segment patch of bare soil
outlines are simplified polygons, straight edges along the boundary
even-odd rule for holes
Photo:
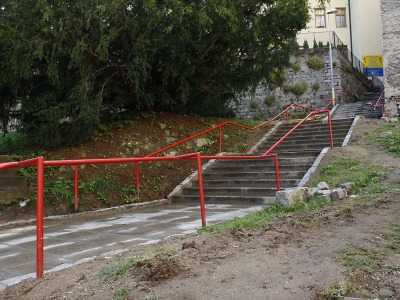
[[[110,265],[115,258],[98,258],[93,262],[82,264],[66,270],[49,274],[40,279],[30,279],[3,291],[0,295],[1,299],[191,299],[195,300],[214,299],[336,299],[327,291],[344,288],[351,278],[353,284],[360,284],[371,293],[383,299],[400,299],[400,258],[398,250],[391,255],[384,251],[375,253],[375,258],[378,268],[376,272],[363,277],[349,276],[349,270],[342,263],[340,254],[347,247],[371,248],[371,243],[377,247],[386,243],[386,237],[393,225],[399,224],[400,202],[400,192],[387,192],[362,201],[356,197],[346,199],[315,211],[304,212],[272,221],[264,228],[233,230],[227,233],[174,236],[155,244],[133,249],[122,256],[129,257],[141,253],[156,253],[154,258],[134,264],[125,275],[106,280],[99,278],[103,265]],[[336,150],[329,156],[345,154],[359,157],[360,152],[368,156],[379,151],[359,141],[358,145]],[[400,159],[378,152],[383,159],[379,162],[388,166],[399,166]],[[356,133],[367,125],[372,126],[368,120],[362,120],[356,129]],[[382,272],[389,263],[393,267],[391,272]],[[353,297],[362,297],[359,293]]]

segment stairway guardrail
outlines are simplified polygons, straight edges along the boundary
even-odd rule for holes
[[[380,95],[378,99],[375,104],[371,102],[368,102],[367,105],[371,106],[375,110],[379,107],[381,108],[382,112],[382,116],[384,116],[385,111],[384,106],[385,108],[385,104],[384,103],[380,103],[382,99],[383,100],[384,100],[384,96],[385,92],[383,91]]]
[[[330,134],[330,144],[332,149],[334,147],[333,138],[332,126],[331,122],[330,111],[328,110],[317,110],[310,113],[297,124],[287,133],[264,153],[264,155],[268,154],[272,151],[278,146],[289,136],[294,132],[296,131],[298,127],[299,127],[310,118],[318,114],[327,114],[329,130]]]

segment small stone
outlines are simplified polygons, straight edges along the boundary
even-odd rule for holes
[[[318,191],[318,189],[316,188],[309,188],[307,194],[308,198],[312,197],[316,195],[317,195]]]
[[[318,190],[318,193],[316,194],[324,196],[328,199],[331,199],[331,195],[332,191],[330,190]]]
[[[348,196],[347,195],[346,189],[342,188],[337,188],[333,190],[332,191],[331,196],[331,200],[334,201],[341,200]]]
[[[276,192],[276,200],[286,206],[289,206],[299,202],[306,202],[307,200],[307,194],[308,188],[306,187],[299,187],[291,189],[286,189],[279,191]]]
[[[317,185],[317,189],[320,190],[329,190],[329,185],[325,182],[319,182]]]
[[[348,195],[354,187],[355,185],[355,183],[354,182],[346,182],[339,185],[340,188],[344,188],[346,191]]]

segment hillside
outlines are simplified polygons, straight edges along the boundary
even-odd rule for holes
[[[171,113],[156,113],[150,112],[125,115],[118,121],[110,125],[103,125],[100,131],[90,140],[79,146],[55,149],[25,150],[16,154],[25,159],[42,155],[46,160],[97,158],[112,158],[144,156],[173,143],[228,120],[219,118],[210,118]],[[195,162],[186,160],[173,162],[157,162],[141,163],[140,168],[140,176],[141,184],[139,196],[136,190],[135,168],[134,164],[114,165],[91,165],[79,167],[79,211],[89,211],[101,208],[165,198],[173,189],[179,183],[190,174],[196,167]],[[74,200],[73,184],[74,170],[70,167],[48,167],[45,171],[45,215],[52,215],[72,213]],[[255,140],[263,134],[267,128],[251,131],[228,125],[223,128],[223,152],[245,152],[248,146],[253,144]],[[160,154],[161,155],[175,155],[195,152],[199,151],[204,154],[218,154],[218,144],[219,134],[217,129],[200,137],[184,143]],[[8,205],[0,205],[0,223],[5,223],[19,219],[30,219],[35,218],[35,198],[33,197],[24,207],[20,207],[20,199]],[[20,169],[21,174],[28,177],[33,186],[36,178],[35,169]],[[260,122],[254,121],[237,121],[252,127]]]

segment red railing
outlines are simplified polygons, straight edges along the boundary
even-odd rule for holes
[[[322,114],[323,113],[327,114],[330,134],[330,140],[331,148],[334,148],[333,139],[332,125],[331,122],[330,111],[328,110],[316,110],[314,111],[313,111],[303,119],[287,133],[278,141],[268,150],[266,151],[264,155],[268,154],[272,151],[279,145],[301,125],[305,122],[310,118],[318,114]]]
[[[374,104],[371,102],[366,103],[374,108],[375,111],[376,108],[381,107],[382,111],[382,118],[384,115],[385,110],[384,107],[384,103],[378,103],[382,100],[380,99],[384,99],[384,92],[385,94],[384,90],[380,95],[375,104]]]
[[[201,154],[197,152],[183,155],[166,157],[151,157],[129,158],[88,159],[66,160],[58,160],[44,161],[43,157],[40,157],[18,162],[13,162],[0,164],[0,170],[12,168],[29,167],[37,167],[37,200],[36,207],[37,229],[37,240],[36,244],[37,254],[36,276],[39,277],[43,276],[44,266],[44,260],[43,231],[44,224],[43,220],[44,212],[44,168],[47,166],[75,166],[75,208],[78,204],[78,166],[81,165],[95,164],[93,165],[102,164],[133,163],[137,162],[154,161],[167,161],[187,159],[194,159],[197,163],[197,167],[199,184],[200,206],[202,226],[206,226],[206,221],[204,195],[202,172]]]

